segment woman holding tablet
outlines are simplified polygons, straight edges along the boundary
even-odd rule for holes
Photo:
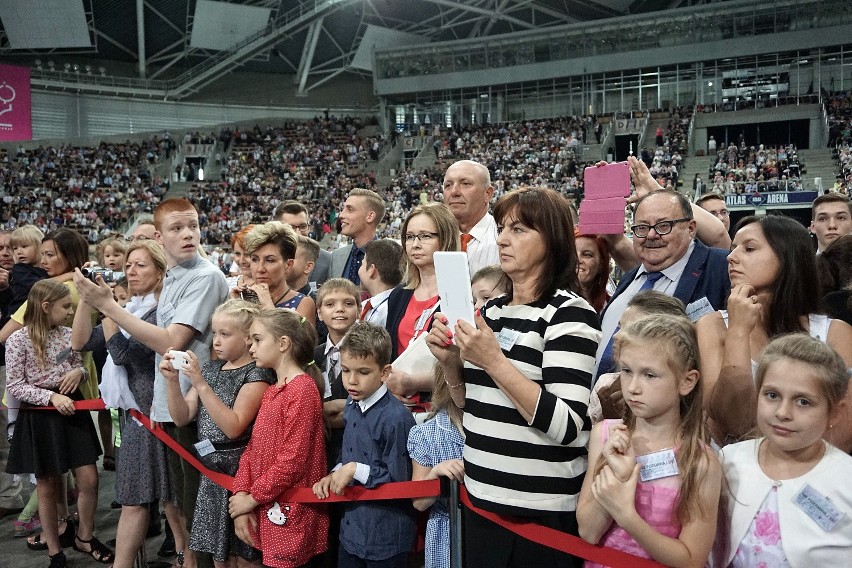
[[[587,465],[586,450],[590,426],[586,416],[595,353],[600,336],[596,311],[580,296],[573,228],[568,201],[556,191],[543,188],[523,188],[500,197],[494,208],[501,267],[509,281],[507,295],[489,300],[475,317],[474,325],[462,321],[451,330],[443,314],[437,313],[427,343],[441,365],[455,402],[464,409],[465,448],[464,452],[465,484],[474,505],[488,511],[514,516],[577,535],[576,504]],[[465,561],[467,566],[579,566],[581,561],[532,543],[465,509]]]
[[[396,359],[420,333],[428,332],[433,314],[437,309],[439,297],[433,254],[437,251],[460,251],[459,225],[451,212],[443,203],[429,203],[414,208],[403,223],[401,231],[405,268],[403,283],[390,294],[388,301],[388,312],[386,326],[392,340],[392,359]],[[415,375],[393,370],[386,384],[391,391],[398,396],[407,399],[421,391],[431,392],[434,376],[430,368],[421,374]]]

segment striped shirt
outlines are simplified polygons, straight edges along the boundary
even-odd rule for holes
[[[527,516],[574,511],[587,465],[587,445],[590,429],[587,413],[595,354],[600,337],[597,314],[584,299],[567,290],[558,290],[553,297],[540,299],[528,305],[507,305],[508,300],[505,296],[490,301],[483,310],[485,321],[498,336],[509,337],[502,352],[521,373],[541,386],[541,392],[532,421],[529,425],[489,375],[479,368],[465,362],[466,397],[463,424],[466,435],[464,454],[465,468],[465,484],[475,505],[494,512]]]

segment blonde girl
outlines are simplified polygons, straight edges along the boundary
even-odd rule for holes
[[[251,436],[251,429],[265,391],[275,378],[267,369],[258,369],[249,352],[251,323],[259,311],[256,306],[242,300],[229,300],[216,309],[212,318],[213,340],[212,347],[218,358],[199,367],[198,359],[192,351],[187,351],[187,364],[183,371],[193,384],[186,395],[182,395],[177,371],[173,368],[174,355],[167,351],[159,368],[167,380],[169,411],[176,425],[185,426],[197,417],[199,442],[196,447],[202,462],[215,471],[229,475],[235,475],[242,454]],[[188,548],[194,551],[210,553],[217,568],[256,565],[261,558],[258,551],[235,538],[233,522],[228,512],[228,491],[202,476],[198,492]]]
[[[290,309],[263,309],[252,322],[250,352],[258,368],[273,370],[278,381],[265,391],[248,446],[243,454],[235,477],[234,494],[229,501],[229,511],[235,523],[236,535],[244,542],[262,550],[265,565],[275,568],[292,568],[310,563],[314,557],[326,550],[328,537],[328,517],[324,507],[284,502],[282,493],[293,487],[311,487],[326,474],[326,466],[321,399],[324,385],[321,373],[313,360],[317,337],[314,328],[307,319]]]
[[[10,450],[7,468],[8,473],[35,473],[43,540],[47,543],[51,568],[66,567],[66,557],[61,549],[70,546],[102,562],[111,562],[114,554],[93,536],[98,483],[97,462],[101,450],[91,417],[87,412],[75,413],[74,401],[83,399],[78,387],[87,380],[93,380],[84,368],[81,356],[70,349],[71,329],[65,326],[73,314],[71,295],[67,286],[51,280],[42,280],[33,286],[28,297],[24,318],[24,327],[11,335],[6,344],[7,388],[22,404]],[[62,494],[63,474],[74,469],[80,494],[78,498],[79,530],[76,534],[74,524],[70,519],[60,523],[56,507],[57,496]],[[31,410],[35,406],[54,406],[56,411]]]
[[[462,425],[463,412],[452,399],[449,387],[441,366],[436,366],[435,382],[432,392],[432,409],[426,422],[411,429],[407,444],[408,452],[412,459],[412,480],[438,479],[441,475],[462,483],[464,478],[464,465],[462,459],[464,440]],[[449,514],[447,499],[420,498],[413,500],[414,507],[421,511],[429,510],[425,541],[425,565],[431,568],[450,568],[449,552],[450,548]]]
[[[852,470],[852,457],[830,444],[834,426],[844,419],[850,375],[842,357],[829,345],[802,332],[779,337],[770,342],[761,355],[756,376],[758,396],[756,414],[760,438],[726,446],[722,451],[722,462],[731,496],[728,500],[729,530],[719,538],[728,544],[723,565],[735,568],[757,566],[787,567],[836,566],[848,565],[852,541],[852,487],[844,481]]]
[[[588,470],[583,483],[577,512],[580,536],[586,541],[622,550],[675,567],[703,567],[708,559],[715,533],[722,475],[719,463],[706,445],[702,412],[698,349],[694,328],[687,318],[668,315],[652,315],[638,320],[622,329],[616,336],[614,355],[619,365],[622,392],[626,405],[623,421],[605,420],[594,427],[590,438]],[[598,566],[587,561],[586,566]]]

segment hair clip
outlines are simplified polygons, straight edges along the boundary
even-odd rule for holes
[[[300,324],[304,324],[306,321],[306,317],[304,316],[302,316],[300,322]]]
[[[316,364],[315,360],[311,360],[311,361],[307,363],[306,367],[315,366]]]

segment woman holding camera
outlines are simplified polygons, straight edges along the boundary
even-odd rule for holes
[[[122,450],[119,454],[115,487],[116,499],[122,506],[116,537],[116,556],[114,566],[118,568],[130,568],[139,549],[143,544],[149,519],[148,504],[162,500],[171,526],[180,526],[170,480],[165,446],[141,425],[132,419],[125,419],[122,425]],[[109,355],[103,369],[103,384],[124,385],[109,391],[123,390],[122,401],[106,401],[126,408],[147,409],[151,407],[153,396],[154,351],[131,337],[108,318],[104,318],[101,324],[93,329],[91,315],[95,311],[84,303],[75,315],[72,331],[71,345],[74,350],[90,350],[106,347]],[[128,287],[132,295],[124,310],[149,323],[156,324],[156,308],[166,269],[166,261],[162,247],[152,240],[139,240],[129,247],[125,269]],[[180,531],[175,531],[176,549],[185,548]]]

